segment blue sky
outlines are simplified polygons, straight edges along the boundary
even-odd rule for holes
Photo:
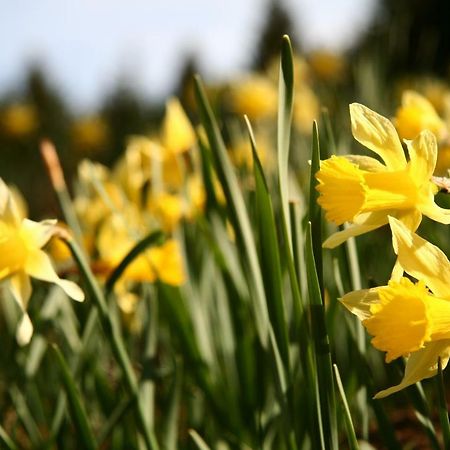
[[[173,86],[185,54],[196,53],[203,74],[213,79],[230,76],[243,70],[254,46],[262,23],[266,0],[111,0],[0,0],[1,8],[0,95],[8,89],[17,86],[23,78],[24,70],[32,61],[39,61],[44,65],[59,89],[67,94],[73,106],[79,110],[93,108],[102,96],[116,84],[118,79],[124,79],[131,83],[147,97],[158,99],[164,98]],[[285,0],[284,4],[290,11],[300,39],[306,47],[345,48],[368,23],[368,19],[375,6],[376,0]]]

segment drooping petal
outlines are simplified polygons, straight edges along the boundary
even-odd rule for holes
[[[363,214],[355,218],[355,224],[349,226],[343,230],[335,233],[328,237],[322,244],[323,248],[327,248],[331,249],[337,247],[351,237],[355,237],[378,228],[387,224],[388,220],[386,215],[378,212],[375,213]]]
[[[64,290],[68,296],[77,301],[84,301],[84,294],[77,284],[71,281],[59,278],[52,265],[49,257],[41,250],[34,250],[30,252],[25,265],[25,269],[26,273],[35,278],[56,284]]]
[[[17,343],[21,346],[25,346],[30,342],[33,332],[33,326],[31,321],[27,313],[24,313],[18,325],[16,332],[16,337]]]
[[[394,251],[397,253],[400,264],[407,273],[419,280],[423,280],[436,296],[446,298],[450,298],[450,263],[445,255],[439,248],[428,242],[409,230],[397,219],[390,217],[389,222],[392,230]]]
[[[416,231],[420,224],[422,219],[422,214],[419,210],[415,209],[407,209],[409,210],[400,211],[396,214],[396,218],[402,222],[408,229],[414,232]]]
[[[14,298],[24,312],[27,308],[28,302],[31,296],[32,289],[29,277],[24,271],[19,271],[12,275],[9,280],[11,293],[12,293]]]
[[[437,372],[437,362],[439,357],[441,357],[442,370],[444,369],[448,363],[450,352],[450,339],[427,343],[423,349],[416,352],[412,353],[407,362],[404,376],[401,382],[397,385],[381,391],[374,396],[375,399],[383,398],[401,390],[423,379],[434,376]]]
[[[420,207],[422,214],[437,222],[448,225],[450,222],[450,210],[439,207],[435,202],[431,200],[426,203],[422,203]]]
[[[371,317],[370,307],[379,301],[378,290],[380,288],[373,288],[369,289],[365,289],[361,290],[353,291],[343,296],[340,300],[343,305],[352,313],[358,317],[361,321],[367,319]]]
[[[55,226],[58,220],[47,220],[40,222],[36,222],[28,219],[24,219],[21,226],[22,230],[23,236],[29,244],[36,248],[42,248],[50,239],[55,233]]]
[[[386,118],[378,114],[361,104],[353,103],[350,107],[351,122],[353,135],[360,143],[376,153],[382,158],[386,165],[391,170],[400,170],[404,169],[407,163],[402,146],[397,133],[392,123]]]
[[[427,130],[423,130],[413,141],[405,140],[408,150],[410,159],[409,164],[409,170],[413,178],[417,184],[422,183],[429,183],[436,167],[437,155],[437,144],[435,135]]]

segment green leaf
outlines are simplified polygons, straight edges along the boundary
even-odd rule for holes
[[[311,233],[313,254],[320,290],[323,295],[323,280],[322,257],[322,216],[320,207],[317,202],[319,195],[318,191],[316,189],[317,181],[314,175],[320,170],[320,156],[319,135],[316,121],[315,123],[314,121],[312,133],[312,147],[309,196],[309,220],[311,224]]]
[[[308,281],[309,298],[311,313],[311,328],[314,346],[317,371],[320,401],[320,406],[325,444],[326,449],[338,449],[338,443],[335,400],[333,376],[329,340],[326,328],[324,307],[319,282],[317,275],[313,250],[313,246],[311,228],[310,222],[306,234],[306,262]]]
[[[284,295],[282,284],[282,273],[280,259],[280,251],[278,245],[278,240],[272,204],[262,166],[257,153],[253,132],[250,123],[246,117],[250,141],[252,149],[254,174],[256,187],[256,219],[258,223],[259,239],[261,259],[261,267],[263,275],[268,309],[271,322],[276,337],[276,341],[286,369],[289,373],[290,369],[289,356],[288,331],[285,314]]]
[[[198,449],[199,450],[211,450],[210,448],[203,439],[195,430],[191,429],[189,430],[189,434],[192,439],[196,445]]]
[[[217,124],[206,96],[200,78],[195,76],[195,92],[200,114],[201,120],[206,132],[213,157],[214,166],[216,171],[227,201],[227,210],[231,221],[236,233],[237,242],[245,262],[255,319],[258,335],[264,348],[268,346],[269,319],[268,314],[262,277],[260,268],[252,229],[242,193]]]
[[[87,417],[85,409],[82,402],[81,395],[75,383],[68,366],[63,356],[56,345],[52,345],[51,347],[54,359],[60,370],[64,387],[67,395],[73,421],[78,433],[79,438],[84,448],[93,450],[97,448],[97,445]]]
[[[6,450],[18,450],[18,448],[11,439],[6,432],[2,426],[0,424],[0,441],[1,445],[0,446]]]
[[[436,379],[437,394],[438,400],[438,405],[439,415],[443,437],[445,449],[450,449],[450,426],[446,399],[444,382],[442,372],[442,366],[441,359],[439,356],[438,361],[438,373]]]
[[[344,412],[344,420],[346,428],[346,432],[350,450],[358,450],[359,448],[354,428],[350,411],[342,383],[337,365],[333,364],[336,382],[343,406]]]
[[[279,71],[278,108],[277,139],[278,173],[278,180],[282,209],[283,225],[286,230],[287,241],[290,249],[292,245],[291,234],[291,229],[289,217],[289,169],[288,164],[289,158],[290,138],[293,108],[294,88],[294,73],[292,47],[288,36],[284,35],[282,41],[280,67]]]

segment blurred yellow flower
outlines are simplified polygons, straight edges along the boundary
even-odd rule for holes
[[[312,130],[313,121],[318,119],[320,111],[320,105],[316,96],[312,90],[305,85],[299,87],[295,90],[295,94],[293,112],[293,122],[300,132],[306,134],[310,134]]]
[[[251,119],[261,119],[275,116],[277,109],[277,103],[278,101],[276,85],[269,79],[261,75],[253,74],[235,82],[231,87],[230,98],[233,110],[238,114],[242,115],[246,114]]]
[[[404,139],[413,139],[422,131],[426,129],[434,133],[437,139],[443,138],[447,132],[447,128],[445,123],[439,116],[431,103],[425,97],[414,91],[408,90],[403,92],[402,99],[402,106],[398,108],[394,122],[400,137]]]
[[[164,148],[169,152],[173,154],[182,153],[192,148],[196,142],[196,137],[192,126],[186,114],[177,98],[170,98],[166,104],[166,111],[162,126],[161,141]]]
[[[345,67],[345,60],[341,55],[327,50],[320,50],[309,53],[308,60],[311,69],[316,77],[326,82],[335,82],[343,79]]]
[[[443,252],[411,231],[399,221],[391,217],[390,221],[393,237],[393,243],[401,269],[419,281],[415,283],[404,277],[392,280],[385,286],[352,292],[342,297],[342,303],[361,320],[369,333],[374,336],[372,343],[375,348],[386,352],[386,363],[401,356],[408,357],[404,378],[399,384],[378,393],[375,398],[381,398],[396,392],[412,384],[436,374],[438,357],[441,357],[442,367],[446,367],[450,354],[450,263]]]
[[[396,216],[412,230],[416,230],[424,214],[435,221],[450,224],[450,210],[442,209],[434,203],[434,195],[437,191],[437,187],[431,180],[435,168],[437,156],[436,137],[428,130],[422,131],[414,140],[406,142],[410,160],[407,161],[400,141],[391,121],[360,104],[351,104],[350,109],[353,136],[362,144],[379,155],[385,164],[371,157],[349,155],[340,157],[334,156],[322,162],[316,177],[319,182],[317,189],[320,194],[318,201],[325,211],[326,219],[338,225],[348,222],[354,224],[343,231],[334,234],[323,243],[324,247],[333,248],[352,236],[356,236],[380,227],[388,222],[388,215]]]
[[[161,192],[148,198],[148,207],[150,212],[154,216],[165,231],[173,231],[185,214],[186,210],[186,202],[181,194]]]
[[[12,137],[21,137],[26,136],[35,131],[38,125],[38,119],[36,111],[32,105],[26,104],[13,104],[4,109],[0,114],[0,128],[8,135]]]
[[[71,136],[74,147],[79,151],[86,153],[97,152],[105,149],[107,145],[109,136],[109,131],[107,123],[100,116],[87,116],[79,119],[72,124],[71,132]]]
[[[158,279],[168,284],[179,285],[184,284],[185,276],[181,250],[178,243],[173,239],[169,239],[161,246],[152,248],[142,253],[128,266],[123,275],[124,281],[145,282],[153,282]],[[136,243],[142,234],[140,230],[134,237],[133,232],[137,230],[134,225],[139,218],[131,213],[122,215],[115,214],[105,220],[100,229],[97,241],[97,248],[101,265],[109,270],[113,270],[117,266]]]
[[[0,280],[6,280],[12,293],[23,313],[17,334],[19,344],[27,344],[31,338],[33,328],[30,320],[26,312],[28,302],[32,291],[30,277],[56,284],[62,288],[68,296],[78,301],[84,301],[84,294],[78,286],[71,281],[59,278],[53,267],[50,259],[42,248],[57,231],[56,221],[50,220],[39,222],[35,222],[20,216],[15,202],[6,185],[0,179]]]

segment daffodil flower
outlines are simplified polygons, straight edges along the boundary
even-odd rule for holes
[[[0,178],[0,280],[7,282],[12,293],[23,313],[17,332],[18,342],[23,345],[30,341],[33,329],[30,319],[26,311],[32,290],[30,281],[30,277],[56,284],[62,288],[68,296],[78,301],[84,301],[84,295],[81,289],[72,281],[61,279],[56,273],[48,256],[42,248],[56,232],[56,221],[52,220],[37,222],[21,217],[16,204],[9,190]]]
[[[450,355],[450,262],[441,250],[414,233],[398,220],[391,217],[389,220],[392,232],[394,249],[398,256],[399,265],[408,274],[418,281],[414,282],[402,276],[390,280],[389,285],[348,293],[341,299],[343,304],[362,321],[363,325],[373,337],[372,343],[375,348],[386,352],[386,363],[402,356],[408,358],[404,377],[399,384],[378,393],[375,398],[385,397],[421,380],[435,375],[437,371],[437,363],[440,356],[443,369],[447,365]]]
[[[429,130],[424,130],[413,140],[405,140],[409,156],[407,160],[398,135],[392,123],[386,118],[359,104],[350,104],[350,111],[353,136],[362,144],[377,154],[385,164],[372,157],[352,155],[344,156],[334,156],[322,162],[316,177],[319,182],[317,189],[320,194],[318,202],[325,211],[325,218],[339,226],[347,222],[351,224],[348,228],[332,235],[322,245],[327,248],[334,248],[350,237],[362,234],[387,224],[389,215],[398,218],[410,229],[415,231],[419,225],[423,215],[441,223],[450,224],[450,210],[442,209],[434,203],[434,195],[439,191],[431,179],[436,165],[437,153],[436,137]]]

